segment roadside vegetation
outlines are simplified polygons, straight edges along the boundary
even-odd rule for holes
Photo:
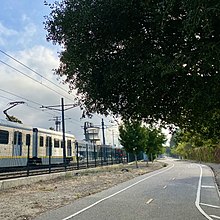
[[[186,159],[190,159],[199,161],[215,163],[220,163],[220,147],[219,140],[218,140],[211,138],[207,138],[200,134],[199,133],[185,132],[178,131],[173,136],[171,140],[171,154],[174,155],[178,155]]]
[[[147,154],[149,160],[152,161],[157,157],[157,155],[164,153],[164,149],[163,144],[165,144],[166,140],[165,136],[161,131],[159,128],[157,128],[150,126],[148,127],[144,125],[139,121],[135,120],[127,121],[122,124],[119,128],[120,142],[121,144],[128,153],[134,154],[136,163],[136,167],[138,167],[137,160],[137,155],[141,152],[146,153],[146,156]]]

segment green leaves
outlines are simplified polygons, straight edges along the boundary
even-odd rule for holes
[[[193,129],[200,133],[202,126],[215,131],[208,134],[219,135],[220,118],[215,116],[220,108],[220,92],[219,88],[220,78],[219,72],[220,68],[219,60],[220,52],[220,32],[219,25],[220,21],[219,12],[220,4],[219,0],[208,1],[204,0],[197,1],[183,0],[160,0],[150,1],[113,0],[109,1],[103,0],[66,0],[50,6],[52,11],[45,21],[45,28],[48,32],[47,39],[64,47],[60,55],[61,64],[56,73],[67,76],[67,81],[71,88],[76,88],[80,94],[81,105],[89,112],[95,111],[105,114],[112,113],[121,116],[125,119],[142,119],[149,123],[161,121],[165,123],[172,124],[189,130]]]
[[[165,144],[166,140],[165,135],[158,129],[151,127],[147,128],[149,127],[142,126],[140,121],[127,121],[122,125],[121,125],[119,129],[120,135],[120,139],[121,144],[125,149],[127,152],[136,154],[137,155],[140,151],[144,152],[149,156],[152,154],[154,157],[156,154],[160,154],[163,153],[163,144]]]
[[[141,122],[137,121],[126,121],[124,124],[119,127],[120,136],[120,140],[119,138],[121,144],[127,152],[137,154],[142,151],[144,151],[146,144],[146,140],[147,136],[145,128],[141,126]]]
[[[165,144],[166,140],[165,135],[158,129],[150,127],[151,128],[146,128],[147,137],[147,141],[145,151],[148,156],[152,154],[153,155],[162,154],[163,152],[163,144]]]

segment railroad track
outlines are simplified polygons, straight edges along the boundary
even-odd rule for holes
[[[65,168],[64,164],[59,164],[43,165],[28,166],[12,167],[8,167],[0,168],[0,180],[4,180],[8,179],[19,178],[30,176],[34,176],[39,175],[54,173],[69,171],[74,170],[78,170],[103,166],[115,164],[119,163],[119,161],[103,161],[97,160],[96,162],[92,161],[86,162],[72,163],[68,165]]]

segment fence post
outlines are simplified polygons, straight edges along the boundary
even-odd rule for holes
[[[29,167],[30,169],[29,164],[30,150],[30,144],[28,144],[28,148],[27,159],[27,176],[29,176]]]
[[[49,143],[49,173],[51,173],[51,162],[52,148],[52,143]],[[65,169],[66,171],[66,168]]]
[[[77,152],[76,154],[77,164],[77,169],[79,169],[79,155],[78,142],[76,140],[75,144]]]
[[[101,149],[101,166],[103,166],[103,148],[102,145],[100,151]]]
[[[89,160],[88,155],[88,144],[86,144],[86,152],[87,164],[87,169],[89,167],[89,163],[88,158]]]
[[[94,156],[95,166],[96,168],[96,148],[94,143]]]

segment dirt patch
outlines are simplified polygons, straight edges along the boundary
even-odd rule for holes
[[[146,163],[139,163],[139,167],[137,170],[134,165],[119,165],[99,168],[68,175],[67,176],[48,181],[41,181],[36,183],[2,191],[0,193],[0,219],[9,220],[29,220],[42,213],[48,210],[57,208],[68,204],[77,199],[96,193],[143,174],[162,168],[165,164],[158,162],[150,163],[146,167]]]

